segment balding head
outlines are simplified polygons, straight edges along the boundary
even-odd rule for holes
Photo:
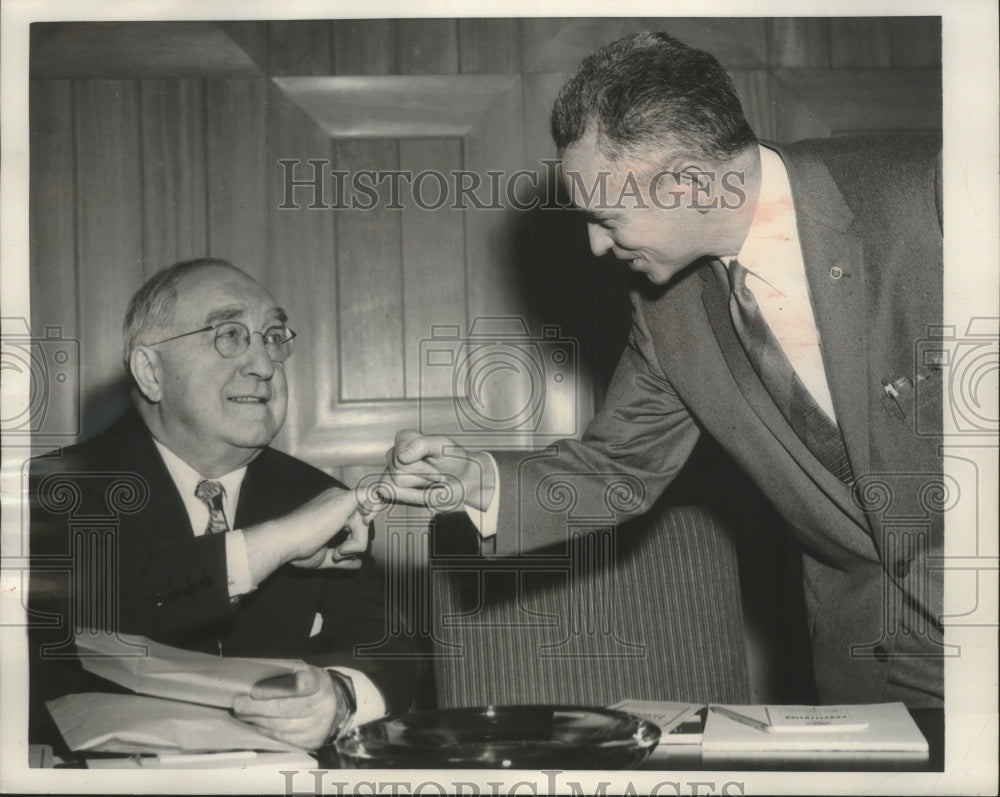
[[[224,267],[246,274],[225,259],[204,257],[182,260],[157,272],[132,297],[123,322],[123,361],[128,371],[131,353],[135,345],[154,339],[171,323],[176,306],[178,285],[188,275],[208,267]]]

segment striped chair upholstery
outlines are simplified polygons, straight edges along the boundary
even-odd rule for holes
[[[750,695],[735,547],[727,532],[710,512],[702,508],[661,507],[617,530],[592,533],[527,558],[483,558],[467,547],[465,556],[455,543],[467,522],[457,517],[439,518],[433,533],[432,583],[435,605],[431,623],[435,650],[435,683],[439,707],[544,703],[607,705],[623,699],[748,703]]]

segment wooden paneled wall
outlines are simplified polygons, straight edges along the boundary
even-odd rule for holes
[[[342,475],[377,460],[396,427],[420,424],[419,399],[428,418],[446,417],[450,379],[420,364],[420,344],[435,323],[467,327],[478,316],[520,316],[536,335],[542,324],[556,323],[580,350],[578,429],[598,404],[627,327],[626,275],[589,258],[579,224],[564,215],[501,211],[391,210],[383,185],[378,206],[366,212],[280,207],[287,192],[279,159],[319,160],[341,170],[531,170],[555,154],[547,134],[547,109],[568,72],[592,49],[631,31],[661,27],[716,54],[732,72],[758,134],[780,140],[857,131],[939,127],[940,24],[937,19],[557,19],[407,19],[199,23],[36,23],[32,57],[32,319],[35,330],[56,324],[81,342],[82,438],[107,425],[123,406],[118,330],[128,297],[151,272],[179,258],[209,253],[229,258],[263,280],[291,310],[303,344],[290,364],[295,392],[282,445]],[[343,131],[343,81],[365,76],[366,102],[349,105],[361,126]],[[421,77],[426,85],[412,109],[398,102]],[[318,102],[304,99],[310,77],[321,81]]]

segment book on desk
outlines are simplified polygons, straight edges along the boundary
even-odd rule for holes
[[[929,756],[928,743],[903,703],[870,704],[841,706],[808,706],[685,704],[649,701],[623,701],[612,706],[661,724],[661,738],[653,758],[690,754],[691,745],[698,745],[701,765],[750,766],[809,763],[898,764],[903,766],[925,762]],[[696,726],[700,716],[705,718],[700,734]]]
[[[902,703],[813,707],[801,706],[710,706],[702,743],[702,757],[705,765],[719,760],[731,764],[737,761],[756,762],[810,760],[876,761],[884,759],[903,762],[926,761],[930,753],[927,741]]]

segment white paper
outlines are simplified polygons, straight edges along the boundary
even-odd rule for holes
[[[78,633],[76,643],[82,665],[86,670],[138,693],[229,709],[236,696],[248,694],[255,683],[265,678],[292,673],[303,667],[302,662],[280,659],[259,659],[222,657],[184,650],[155,642],[142,636],[116,635],[103,633]]]
[[[297,747],[265,736],[249,725],[234,718],[225,710],[150,697],[101,693],[83,693],[64,696],[46,704],[68,747],[74,751],[165,754],[194,753],[234,750],[297,751]]]

